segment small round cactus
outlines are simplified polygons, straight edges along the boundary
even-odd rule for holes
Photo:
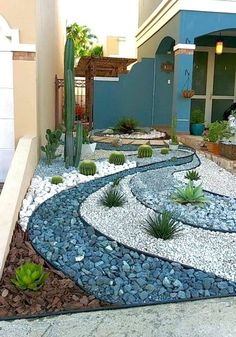
[[[84,160],[80,163],[79,168],[79,170],[81,174],[88,176],[89,175],[95,175],[97,167],[96,166],[95,162],[94,162],[90,160]]]
[[[109,162],[110,164],[119,165],[123,165],[125,162],[126,161],[125,156],[122,152],[116,151],[112,153],[111,154],[109,157]]]
[[[53,176],[51,179],[51,183],[53,184],[57,184],[55,185],[62,183],[63,183],[63,178],[60,176]]]
[[[143,158],[152,157],[153,153],[153,150],[151,146],[147,144],[143,145],[140,145],[138,149],[138,156],[139,158]]]
[[[169,154],[169,149],[167,148],[161,148],[160,153],[163,155],[165,155]]]

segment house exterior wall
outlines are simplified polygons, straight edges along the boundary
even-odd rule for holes
[[[36,41],[36,28],[35,24],[36,20],[36,0],[19,0],[21,1],[15,0],[0,0],[0,14],[5,18],[9,25],[13,29],[20,29],[20,39],[21,43],[27,43],[34,44]]]
[[[55,117],[54,113],[55,105],[55,74],[57,74],[59,78],[63,76],[63,62],[64,52],[65,30],[65,22],[61,12],[60,11],[60,0],[49,0],[43,1],[37,0],[37,16],[36,27],[37,37],[36,42],[37,64],[37,87],[38,131],[39,138],[41,143],[45,143],[45,133],[47,128],[54,129],[55,125]]]
[[[159,5],[160,5],[163,0],[139,0],[139,19],[138,23],[140,27],[144,22],[153,12],[158,6]]]

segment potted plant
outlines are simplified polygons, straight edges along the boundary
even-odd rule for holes
[[[177,150],[179,146],[179,144],[176,133],[176,117],[174,114],[172,118],[171,131],[171,138],[169,142],[169,146],[170,150]]]
[[[96,144],[98,143],[92,142],[91,141],[91,134],[85,129],[83,129],[83,138],[82,145],[81,156],[89,155],[94,153],[96,148]]]
[[[231,160],[236,160],[236,111],[232,111],[228,118],[229,128],[230,133],[231,131],[231,136],[227,138],[229,139],[227,140],[222,140],[222,142],[220,142],[220,154],[225,157]]]
[[[190,98],[194,96],[195,95],[195,91],[191,89],[183,89],[182,92],[182,96],[185,98]]]
[[[231,135],[233,133],[231,133],[228,121],[216,121],[214,122],[209,124],[209,128],[207,136],[205,138],[208,151],[213,153],[214,154],[219,155],[220,153],[220,149],[219,142],[225,138],[228,139]]]
[[[204,121],[204,114],[201,109],[195,109],[191,111],[190,124],[190,131],[192,135],[200,136],[202,135],[205,128]]]

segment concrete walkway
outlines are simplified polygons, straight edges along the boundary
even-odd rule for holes
[[[11,322],[0,322],[0,337],[236,337],[236,298],[226,298],[224,299],[217,299],[182,303],[150,306],[146,307],[118,310],[110,310],[57,316],[32,320],[18,320]]]

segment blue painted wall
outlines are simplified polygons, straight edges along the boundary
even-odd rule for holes
[[[227,29],[236,29],[236,14],[226,13],[196,12],[198,11],[181,11],[180,14],[181,19],[180,22],[181,27],[180,28],[179,42],[185,43],[187,37],[191,43],[194,43],[194,39],[199,36],[205,35],[211,32],[219,31]]]
[[[115,82],[107,81],[94,81],[94,104],[93,108],[94,116],[94,129],[101,129],[110,127],[115,125],[118,120],[123,116],[132,117],[138,120],[140,126],[148,126],[152,125],[153,87],[154,69],[154,59],[143,59],[142,61],[134,65],[129,73],[130,74],[120,76],[119,81]]]
[[[155,83],[155,89],[154,112],[154,125],[171,125],[172,107],[173,85],[174,76],[174,72],[168,72],[161,71],[161,67],[162,63],[170,62],[170,63],[174,64],[174,57],[172,53],[171,55],[165,54],[156,54]],[[170,82],[168,85],[168,80]]]

